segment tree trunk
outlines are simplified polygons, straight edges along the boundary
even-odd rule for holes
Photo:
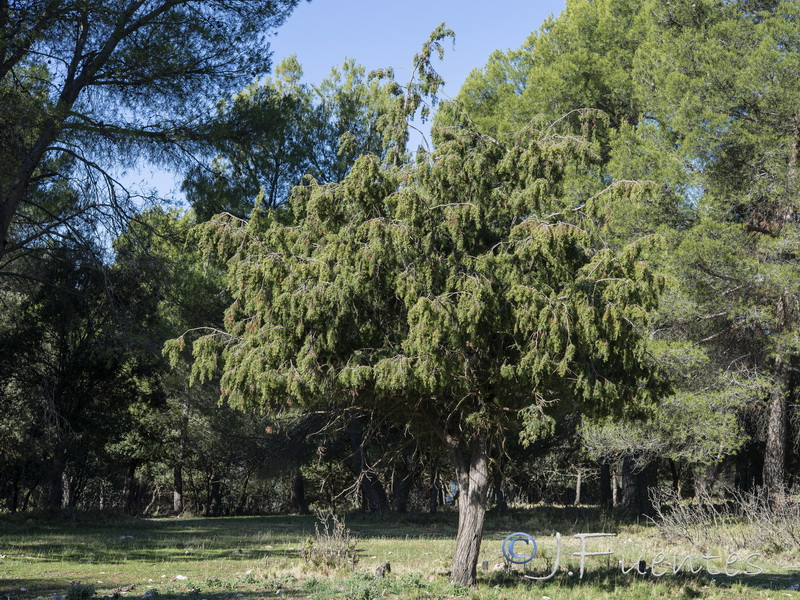
[[[413,474],[405,468],[399,468],[394,471],[392,478],[392,502],[394,510],[399,513],[406,513],[408,509],[408,502],[414,479]]]
[[[610,508],[613,504],[611,466],[605,462],[600,465],[599,484],[599,497],[600,505],[604,508]]]
[[[635,511],[641,515],[652,515],[654,510],[650,496],[650,491],[657,483],[657,465],[653,460],[643,468],[637,468],[633,457],[624,457],[622,465],[622,501],[621,506],[626,509]]]
[[[182,465],[179,463],[173,467],[173,511],[176,515],[180,515],[184,509],[184,495],[183,476]]]
[[[468,586],[475,585],[478,560],[486,512],[489,487],[489,463],[487,451],[487,439],[479,436],[473,440],[470,456],[466,456],[460,447],[451,447],[459,485],[459,518],[455,549],[450,582]]]
[[[493,483],[492,487],[493,491],[493,501],[495,509],[499,512],[503,512],[507,511],[508,507],[506,496],[503,489],[503,476],[499,466],[494,470],[493,477]]]
[[[299,467],[292,472],[292,479],[290,499],[290,507],[293,512],[299,514],[309,514],[309,509],[305,494],[304,481],[302,474]]]
[[[772,507],[781,504],[784,499],[785,489],[784,482],[786,451],[787,392],[784,385],[778,385],[771,395],[767,408],[768,414],[767,422],[766,441],[763,471],[763,479],[767,500]]]
[[[221,486],[222,482],[219,474],[215,472],[212,475],[210,486],[208,514],[213,517],[220,516],[222,509],[221,502],[222,504],[222,493]]]
[[[60,444],[56,447],[50,467],[50,476],[48,494],[47,508],[51,510],[57,510],[62,508],[64,503],[64,478],[65,474],[66,452]]]
[[[364,448],[363,425],[360,418],[355,418],[348,424],[348,431],[350,436],[353,453],[353,462],[355,474],[359,481],[362,503],[362,509],[374,513],[382,514],[388,511],[389,505],[388,497],[378,476],[368,465]]]

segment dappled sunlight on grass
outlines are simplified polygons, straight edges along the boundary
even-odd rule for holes
[[[139,599],[149,589],[157,590],[159,597],[229,599],[238,594],[257,600],[269,596],[318,599],[391,597],[403,599],[468,597],[474,600],[548,596],[554,600],[577,600],[587,598],[703,598],[720,599],[771,598],[770,591],[781,590],[782,598],[800,598],[800,593],[786,589],[800,581],[795,563],[763,559],[765,573],[756,577],[714,577],[705,573],[657,578],[620,573],[619,560],[624,553],[627,565],[640,555],[649,563],[658,552],[680,555],[721,554],[725,548],[692,548],[666,541],[653,526],[589,508],[563,508],[546,506],[489,515],[480,556],[479,585],[475,590],[456,589],[447,582],[454,544],[457,517],[452,511],[436,515],[391,515],[391,519],[349,514],[345,523],[358,540],[355,571],[309,565],[299,556],[303,543],[314,534],[315,517],[276,517],[137,519],[126,518],[91,521],[0,518],[0,581],[0,593],[21,600],[63,593],[72,580],[94,585],[99,596],[116,594]],[[503,538],[513,531],[527,531],[536,538],[540,553],[530,567],[537,576],[549,571],[554,563],[555,533],[561,532],[563,545],[560,572],[549,582],[532,582],[522,578],[523,567],[506,568],[500,548]],[[590,544],[593,551],[613,551],[613,556],[587,558],[585,579],[578,580],[577,540],[572,537],[577,532],[615,532],[616,537],[595,539]],[[384,579],[374,577],[376,567],[390,562],[392,572]]]

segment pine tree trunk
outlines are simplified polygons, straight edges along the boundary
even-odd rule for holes
[[[495,509],[499,512],[504,512],[508,510],[508,503],[503,488],[503,476],[499,467],[494,470],[493,479],[493,500]]]
[[[221,483],[222,485],[221,476],[217,473],[213,473],[211,479],[209,499],[209,505],[208,514],[215,517],[220,515],[222,511],[222,492]]]
[[[393,474],[392,481],[392,503],[395,511],[399,513],[406,513],[408,509],[408,502],[414,479],[413,474],[404,468],[398,468]]]
[[[179,463],[174,466],[173,471],[173,510],[175,514],[180,515],[184,509],[184,495],[183,476],[182,465]]]
[[[487,451],[487,439],[478,436],[472,443],[471,454],[468,458],[460,448],[451,448],[455,464],[459,487],[459,519],[455,550],[451,574],[451,582],[467,586],[475,585],[478,560],[486,512],[489,487],[489,463]]]
[[[767,409],[768,413],[767,423],[766,442],[763,471],[763,480],[768,502],[772,507],[781,504],[784,500],[785,490],[784,481],[786,454],[786,446],[787,394],[783,385],[778,385],[770,397]]]
[[[53,510],[57,510],[62,508],[64,504],[64,491],[63,480],[65,473],[65,449],[59,444],[55,450],[50,467],[50,475],[48,495],[47,508]]]
[[[309,509],[305,494],[304,479],[299,467],[292,472],[292,479],[290,501],[291,510],[295,513],[300,514],[309,514]]]
[[[600,505],[604,508],[610,508],[613,504],[612,481],[611,468],[608,463],[605,462],[600,465],[599,484],[599,497]]]
[[[622,465],[622,507],[629,510],[633,510],[642,515],[652,515],[654,511],[650,491],[657,483],[657,465],[653,460],[643,468],[637,469],[633,457],[624,457]]]

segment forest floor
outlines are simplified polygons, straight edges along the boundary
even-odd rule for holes
[[[469,589],[448,584],[448,570],[452,559],[457,515],[451,511],[433,515],[397,515],[381,518],[352,514],[345,519],[352,538],[341,542],[337,554],[324,554],[325,546],[336,541],[332,527],[327,538],[315,516],[140,519],[78,513],[57,518],[29,515],[0,517],[0,597],[4,600],[52,599],[57,592],[71,600],[83,600],[91,597],[220,600],[283,598],[371,600],[375,598],[422,599],[502,599],[570,600],[604,598],[635,600],[652,598],[769,599],[800,598],[800,558],[795,553],[748,555],[756,550],[693,545],[666,535],[649,522],[621,521],[594,508],[537,507],[489,516],[483,538],[477,588]],[[501,550],[504,537],[518,531],[530,533],[538,544],[538,554],[527,566],[507,568]],[[585,552],[614,552],[604,556],[586,556],[584,578],[579,578],[580,541],[574,533],[615,533],[614,537],[587,539]],[[558,571],[548,582],[522,579],[524,567],[529,575],[544,576],[553,571],[556,561],[556,532],[561,533],[561,551]],[[674,573],[670,563],[680,563],[689,555],[696,573]],[[659,576],[635,574],[638,560],[645,560]],[[392,570],[383,577],[376,577],[376,568],[389,562]],[[513,549],[519,556],[529,552],[530,546],[521,541]],[[635,566],[633,571],[622,574],[620,560],[626,569]],[[324,564],[339,561],[339,568]]]

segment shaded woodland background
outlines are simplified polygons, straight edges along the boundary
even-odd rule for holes
[[[422,109],[435,110],[435,100],[387,72],[375,78],[351,61],[335,68],[324,82],[305,83],[296,60],[270,65],[265,34],[279,27],[297,2],[27,0],[0,4],[0,511],[13,512],[63,508],[113,510],[136,515],[232,515],[356,508],[375,513],[440,510],[458,496],[457,476],[435,434],[389,412],[356,406],[231,407],[218,378],[193,379],[191,353],[171,362],[162,352],[165,343],[186,333],[224,329],[233,300],[226,261],[205,252],[196,228],[223,212],[246,223],[255,206],[288,224],[299,218],[289,199],[295,186],[341,183],[361,155],[411,164],[426,154],[404,154],[403,138],[394,137],[397,102],[418,93]],[[517,50],[497,53],[472,73],[458,96],[434,113],[434,144],[456,125],[500,142],[526,130],[550,132],[582,149],[557,172],[560,210],[580,207],[614,187],[616,191],[598,234],[612,249],[642,238],[655,240],[645,257],[664,282],[659,305],[648,314],[647,345],[662,385],[658,399],[636,420],[555,408],[538,436],[514,426],[492,440],[490,505],[500,511],[512,503],[602,504],[652,514],[651,490],[670,489],[683,498],[761,490],[777,504],[795,492],[800,436],[797,407],[798,338],[798,153],[800,146],[800,2],[573,0]],[[163,166],[179,177],[189,206],[176,206],[125,189],[117,175],[146,161]]]

